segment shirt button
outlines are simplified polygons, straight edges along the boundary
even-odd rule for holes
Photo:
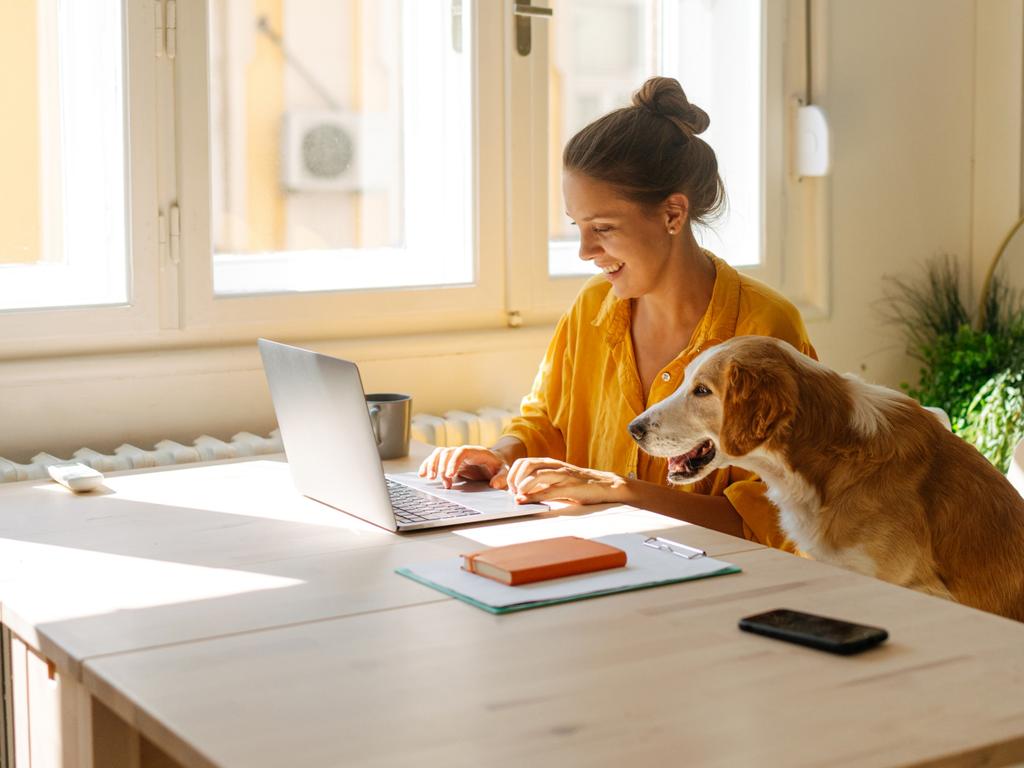
[[[671,379],[671,375],[670,373],[666,371],[666,372],[662,373],[661,377],[664,382],[669,382]]]
[[[630,479],[635,479],[636,477],[636,473],[631,471],[627,474],[627,478]]]

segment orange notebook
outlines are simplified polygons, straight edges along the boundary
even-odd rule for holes
[[[463,569],[510,585],[516,585],[624,566],[628,560],[625,551],[606,544],[573,536],[561,537],[496,547],[464,555]]]

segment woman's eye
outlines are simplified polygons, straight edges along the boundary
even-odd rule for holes
[[[700,397],[706,396],[711,394],[711,392],[704,384],[699,384],[694,388],[693,393],[694,395]]]
[[[593,227],[593,231],[596,233],[605,233],[609,231],[610,231],[611,227]]]

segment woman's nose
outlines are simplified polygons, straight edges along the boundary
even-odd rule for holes
[[[588,261],[592,260],[601,252],[601,248],[592,240],[589,239],[585,236],[581,236],[579,254],[579,258],[584,261]]]

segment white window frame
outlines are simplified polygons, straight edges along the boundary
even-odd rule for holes
[[[475,107],[472,136],[477,150],[472,162],[474,211],[475,284],[469,285],[310,293],[288,293],[230,296],[214,296],[212,274],[208,133],[207,20],[206,3],[202,0],[178,0],[179,48],[176,79],[191,86],[175,93],[180,133],[177,140],[179,193],[177,199],[181,220],[181,261],[177,277],[182,287],[180,328],[194,339],[246,340],[258,335],[298,338],[382,335],[500,326],[504,324],[503,229],[501,213],[504,206],[502,136],[503,102],[499,83],[503,52],[499,46],[473,45],[475,60],[472,88]],[[473,18],[478,41],[485,36],[496,37],[501,23],[500,8],[495,2],[475,3]]]
[[[6,339],[3,357],[248,343],[257,335],[302,339],[404,335],[457,330],[498,330],[510,325],[547,325],[568,307],[586,278],[548,276],[547,169],[547,30],[544,22],[533,21],[533,52],[528,58],[516,54],[513,0],[472,0],[476,38],[473,78],[475,155],[473,160],[476,284],[469,286],[226,297],[213,296],[209,182],[207,0],[176,0],[175,51],[160,51],[160,32],[154,37],[154,7],[165,8],[172,0],[124,0],[125,77],[130,294],[128,305],[0,312],[0,333]],[[828,314],[827,179],[797,181],[788,171],[792,110],[804,93],[805,0],[766,0],[764,93],[766,205],[764,262],[747,271],[787,294],[810,318]],[[811,0],[819,23],[825,4]],[[824,68],[816,60],[815,70],[819,79]]]
[[[790,173],[792,119],[797,105],[806,101],[806,0],[765,0],[762,24],[762,173],[764,188],[762,198],[762,252],[760,264],[738,268],[782,292],[810,319],[828,314],[828,255],[825,210],[827,179],[799,180]],[[547,189],[548,31],[545,23],[533,23],[533,51],[528,58],[515,53],[514,22],[506,26],[506,87],[509,93],[507,164],[517,172],[509,181],[509,206],[508,311],[524,324],[550,322],[571,304],[588,276],[549,276]],[[822,3],[815,2],[816,30],[828,28],[821,22]],[[811,49],[821,51],[822,38]],[[558,12],[557,0],[548,3]]]
[[[144,346],[155,342],[158,331],[157,313],[156,226],[152,212],[156,211],[155,116],[155,56],[152,0],[124,0],[122,17],[126,158],[127,249],[130,255],[127,304],[0,311],[0,337],[4,338],[4,357],[19,357],[46,353],[61,354],[86,348]]]

